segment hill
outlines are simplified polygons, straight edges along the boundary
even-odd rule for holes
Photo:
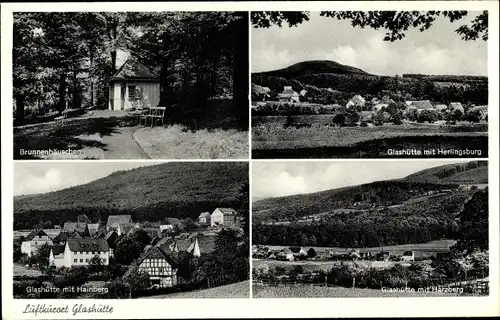
[[[259,75],[275,76],[287,78],[296,78],[302,76],[314,74],[352,74],[369,75],[368,73],[358,68],[341,64],[334,61],[324,60],[313,60],[309,61],[306,61],[294,64],[288,67],[272,71],[262,72],[254,74]]]
[[[397,205],[417,195],[430,191],[446,188],[456,188],[459,184],[487,183],[487,161],[474,161],[465,163],[441,166],[420,171],[401,179],[371,182],[366,184],[322,191],[312,193],[265,199],[253,202],[252,208],[254,220],[269,220],[278,221],[287,220],[292,217],[300,218],[307,215],[331,211],[340,208],[350,208],[355,202],[368,201],[376,205]]]
[[[78,214],[85,213],[94,221],[99,219],[106,221],[108,214],[132,214],[135,220],[139,221],[144,220],[157,221],[167,216],[183,218],[196,218],[200,212],[212,210],[218,206],[236,206],[239,187],[248,179],[248,167],[246,163],[205,162],[167,163],[124,171],[117,171],[106,177],[81,185],[49,193],[18,197],[14,197],[14,221],[15,229],[30,228],[35,224],[49,220],[56,225],[62,222],[76,220]]]
[[[488,161],[470,161],[472,162],[445,165],[420,171],[404,178],[404,180],[418,182],[441,183],[473,184],[488,184]]]

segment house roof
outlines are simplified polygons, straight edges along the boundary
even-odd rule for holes
[[[286,254],[290,254],[293,253],[289,248],[285,248],[280,251],[281,252],[282,252]]]
[[[104,238],[108,241],[113,234],[116,236],[118,236],[118,234],[113,230],[111,231],[110,231],[106,234]]]
[[[487,115],[488,113],[488,105],[483,105],[479,106],[476,106],[470,109],[469,112],[474,112],[478,111],[483,115]]]
[[[174,267],[177,266],[177,263],[169,253],[164,251],[161,247],[157,246],[151,246],[150,248],[146,249],[146,251],[139,259],[138,263],[141,264],[144,260],[148,258],[148,257],[161,258],[167,261],[170,265]]]
[[[177,218],[166,217],[168,218],[164,219],[170,224],[176,226],[174,225],[182,226],[182,222]]]
[[[81,238],[75,239],[71,238],[67,240],[67,244],[72,252],[81,252],[104,251],[109,251],[109,247],[107,241],[104,239],[97,239]]]
[[[410,105],[411,106],[415,107],[417,109],[422,110],[433,109],[433,106],[429,100],[422,100],[418,101],[412,101]]]
[[[238,213],[235,209],[229,208],[216,208],[216,210],[218,209],[220,211],[225,215],[233,215],[231,214],[237,215]]]
[[[299,93],[295,92],[292,88],[291,86],[284,86],[284,88],[283,92],[278,95],[281,97],[294,97],[300,96]]]
[[[98,231],[99,227],[99,223],[96,223],[92,224],[88,224],[88,228],[90,233],[96,233]]]
[[[199,216],[198,218],[202,218],[209,217],[210,215],[210,213],[208,212],[202,212]]]
[[[132,218],[131,215],[109,215],[107,221],[107,225],[106,223],[107,228],[116,227],[114,228],[118,227],[118,224],[123,223],[130,223],[132,222]]]
[[[66,222],[63,227],[63,230],[69,232],[77,231],[78,232],[84,232],[86,229],[88,224],[85,222]]]
[[[464,110],[464,109],[461,103],[459,102],[452,102],[451,101],[450,106],[452,109],[453,110],[459,110],[463,112]]]
[[[267,95],[270,91],[271,90],[267,87],[263,87],[259,85],[253,84],[252,85],[252,90],[255,93],[263,95]]]
[[[134,80],[151,81],[159,81],[159,77],[155,74],[142,63],[137,60],[133,58],[129,58],[112,77],[110,81]]]
[[[54,244],[56,245],[52,245],[51,249],[54,256],[58,255],[64,252],[65,248],[65,245],[59,244]]]
[[[439,111],[445,110],[449,107],[443,104],[437,104],[436,106],[435,104],[435,109]]]
[[[33,240],[36,236],[47,236],[47,234],[41,229],[37,230],[34,230],[28,234],[25,238],[25,241],[29,241]]]

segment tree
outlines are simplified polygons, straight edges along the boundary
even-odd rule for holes
[[[140,270],[138,266],[131,266],[125,274],[122,279],[123,283],[125,283],[129,290],[129,297],[132,298],[133,291],[137,290],[146,289],[149,287],[149,275],[145,272]]]
[[[459,226],[457,243],[452,248],[452,250],[460,252],[464,251],[469,253],[478,250],[488,250],[488,189],[485,190],[477,191],[465,205],[463,209],[458,216],[460,221]]]
[[[139,243],[128,237],[125,237],[118,243],[115,251],[114,252],[114,257],[117,263],[125,265],[129,265],[136,259],[140,256],[141,252],[141,247]]]
[[[394,41],[404,39],[406,31],[412,28],[416,29],[422,32],[431,28],[438,17],[443,17],[452,22],[459,20],[467,16],[468,11],[429,11],[425,12],[417,11],[323,11],[319,14],[324,17],[330,17],[339,20],[349,20],[353,27],[358,27],[362,28],[369,27],[376,29],[384,28],[388,31],[384,39],[386,41]],[[251,19],[253,27],[258,28],[267,28],[273,25],[281,27],[283,22],[287,22],[289,26],[296,26],[306,21],[309,21],[309,12],[252,12]],[[488,11],[485,10],[479,15],[471,21],[470,25],[466,24],[461,26],[455,30],[464,40],[475,40],[480,38],[485,41],[488,40]]]
[[[316,257],[317,254],[314,248],[310,248],[307,252],[307,254],[309,258],[313,258]]]
[[[197,229],[198,227],[194,221],[190,218],[185,218],[183,222],[184,229],[187,231],[191,231]]]
[[[130,287],[122,281],[120,280],[114,280],[106,283],[106,288],[108,289],[107,298],[112,299],[118,299],[129,298],[130,296]]]
[[[337,113],[333,118],[333,123],[336,125],[341,126],[345,124],[346,118],[343,113]]]
[[[346,117],[346,121],[349,126],[353,126],[357,124],[360,120],[361,118],[358,112],[354,111],[349,111],[351,112],[347,112]]]
[[[437,116],[435,112],[431,110],[423,110],[419,113],[417,121],[420,122],[427,122],[432,123],[436,121],[437,120]]]
[[[89,271],[95,273],[96,273],[103,270],[103,262],[101,258],[97,255],[96,255],[90,259],[89,264]]]
[[[53,277],[52,281],[55,286],[59,288],[70,287],[77,287],[81,286],[86,283],[89,279],[89,273],[87,268],[82,266],[77,267],[70,268],[60,268],[59,274]]]
[[[468,112],[467,116],[467,120],[472,123],[473,122],[477,123],[480,122],[481,116],[481,115],[480,111],[476,110],[477,111],[472,111]]]
[[[132,237],[133,240],[140,245],[141,251],[145,248],[145,246],[151,243],[151,238],[147,232],[143,229],[139,228],[139,229],[134,230]]]

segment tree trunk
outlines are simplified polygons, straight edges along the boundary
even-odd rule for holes
[[[94,48],[95,47],[91,46],[89,51],[90,73],[90,106],[93,107],[95,106],[94,99],[94,53]]]
[[[20,93],[16,93],[15,95],[16,105],[16,119],[20,125],[24,123],[25,115],[25,97],[24,95]]]
[[[115,74],[117,70],[116,65],[116,61],[117,53],[116,49],[113,49],[111,52],[112,71],[112,75],[114,75]]]
[[[59,93],[58,91],[59,98],[57,106],[59,113],[63,113],[62,112],[66,107],[66,96],[65,98],[66,92],[66,72],[67,71],[63,70],[61,72],[59,84]]]
[[[244,34],[235,43],[235,53],[233,69],[233,106],[236,112],[235,113],[241,128],[244,129],[248,129],[248,117],[249,113],[248,94],[248,73],[249,69],[248,52],[248,13],[244,12],[241,15],[241,19],[235,21],[235,27],[238,34],[242,31],[239,30],[244,30]]]

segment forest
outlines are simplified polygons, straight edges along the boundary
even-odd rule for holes
[[[447,196],[405,205],[401,207],[394,208],[386,207],[381,210],[372,210],[361,212],[354,211],[333,215],[329,215],[311,223],[303,223],[293,222],[287,225],[277,225],[257,223],[253,226],[253,243],[272,245],[301,246],[350,247],[371,247],[397,245],[413,243],[422,243],[435,240],[446,239],[455,239],[459,237],[459,225],[455,219],[458,212],[469,212],[471,205],[464,205],[470,196],[468,193],[458,193]],[[487,192],[479,191],[475,193],[482,196],[482,201],[487,203]]]
[[[165,121],[189,125],[194,121],[203,121],[204,115],[215,99],[231,101],[232,114],[240,128],[248,128],[248,12],[91,12],[71,13],[38,12],[34,13],[15,13],[13,19],[13,67],[14,125],[21,125],[29,122],[34,115],[43,114],[51,110],[61,113],[64,109],[108,109],[108,82],[117,70],[117,52],[122,51],[127,52],[157,74],[160,80],[160,104],[177,110]]]

